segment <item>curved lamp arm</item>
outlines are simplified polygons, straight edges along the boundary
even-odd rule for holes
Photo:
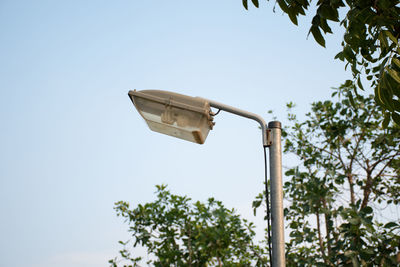
[[[268,143],[267,132],[267,125],[263,118],[260,116],[256,114],[239,109],[228,105],[211,100],[207,99],[205,99],[210,105],[212,107],[231,113],[257,121],[260,125],[262,130],[262,138],[263,146],[265,147],[271,145]]]

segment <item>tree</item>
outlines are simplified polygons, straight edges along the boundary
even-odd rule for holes
[[[205,203],[197,202],[191,204],[191,199],[185,196],[179,196],[171,194],[164,185],[156,186],[157,200],[130,210],[128,202],[117,202],[115,208],[118,216],[122,216],[131,225],[129,231],[133,237],[127,242],[119,241],[124,247],[120,252],[120,259],[116,258],[110,261],[111,265],[115,266],[122,261],[134,266],[139,266],[142,258],[133,256],[128,246],[142,246],[146,248],[148,253],[153,258],[146,263],[155,266],[266,266],[265,251],[259,246],[254,244],[253,239],[255,235],[252,224],[243,219],[232,210],[225,208],[221,202],[211,198]]]
[[[317,0],[316,5],[316,12],[313,17],[309,31],[313,36],[317,43],[325,48],[325,40],[323,34],[333,33],[327,21],[340,23],[345,30],[342,43],[342,51],[337,54],[335,58],[345,62],[352,70],[355,85],[353,89],[359,89],[364,90],[361,80],[363,76],[370,82],[375,91],[375,101],[383,108],[382,112],[385,114],[384,127],[389,123],[390,117],[400,126],[400,47],[399,43],[400,33],[400,0]],[[305,16],[309,11],[311,0],[276,0],[279,6],[283,12],[287,14],[292,22],[297,26],[299,14]],[[340,19],[338,14],[341,7],[345,12],[345,17]],[[259,0],[251,0],[254,6],[259,7]],[[248,10],[248,0],[242,0],[244,7]],[[347,87],[352,81],[347,81]],[[352,93],[357,95],[357,90]]]
[[[381,128],[381,108],[374,103],[373,96],[366,97],[359,95],[354,98],[352,105],[347,97],[343,98],[352,88],[343,86],[332,93],[332,98],[336,97],[337,102],[329,101],[313,103],[311,111],[304,122],[299,122],[292,112],[293,104],[289,104],[289,118],[293,125],[285,131],[284,151],[295,154],[302,163],[298,166],[287,170],[285,174],[289,179],[284,185],[285,196],[290,204],[285,210],[285,217],[289,226],[291,239],[287,244],[287,260],[289,266],[398,266],[400,253],[400,227],[399,214],[392,214],[385,217],[380,215],[386,208],[400,204],[400,127],[389,124],[385,130]]]

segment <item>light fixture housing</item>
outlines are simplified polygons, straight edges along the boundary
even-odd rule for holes
[[[156,90],[142,90],[140,91],[132,90],[128,94],[132,102],[151,130],[196,143],[200,144],[204,143],[210,130],[212,129],[214,124],[210,106],[208,101],[199,97],[192,97],[166,91]]]

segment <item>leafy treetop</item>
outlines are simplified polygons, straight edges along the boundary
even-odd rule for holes
[[[400,262],[400,225],[399,214],[381,215],[389,208],[396,209],[400,202],[400,127],[389,123],[386,129],[381,128],[381,108],[375,104],[373,96],[366,97],[359,95],[353,99],[353,103],[346,97],[352,88],[343,86],[333,93],[331,100],[315,102],[305,121],[299,122],[292,110],[294,105],[288,104],[291,126],[284,131],[285,140],[284,151],[292,153],[298,157],[300,164],[286,171],[287,180],[284,184],[285,197],[289,203],[285,210],[285,215],[291,238],[287,244],[286,258],[289,266],[397,266]],[[256,208],[262,204],[263,193],[252,204]]]
[[[241,218],[232,210],[225,208],[221,202],[210,197],[206,203],[197,201],[193,203],[189,197],[171,194],[164,185],[157,185],[157,199],[153,202],[142,205],[140,204],[135,208],[130,208],[128,203],[121,201],[116,203],[115,208],[117,215],[124,217],[130,226],[129,231],[133,237],[126,242],[119,241],[124,246],[120,251],[120,257],[110,260],[111,266],[125,265],[122,266],[141,266],[143,258],[135,255],[136,251],[131,249],[140,246],[146,248],[149,259],[146,263],[155,266],[191,266],[195,267],[212,266],[267,266],[266,251],[252,241],[255,236],[254,225]]]
[[[357,94],[356,88],[364,90],[360,77],[365,77],[370,83],[371,88],[375,89],[375,101],[382,106],[385,117],[385,127],[391,118],[400,126],[400,48],[399,44],[400,32],[400,0],[317,0],[316,5],[316,10],[311,23],[310,32],[318,44],[325,47],[325,40],[323,34],[333,33],[328,22],[338,22],[345,30],[342,43],[342,51],[337,54],[335,58],[345,62],[351,69],[355,85],[353,93]],[[305,16],[309,11],[311,0],[276,0],[282,11],[287,14],[292,22],[297,26],[299,14]],[[345,17],[340,20],[339,13],[340,8],[345,9]],[[254,6],[259,7],[259,0],[251,0]],[[248,10],[248,0],[242,0],[244,7]]]

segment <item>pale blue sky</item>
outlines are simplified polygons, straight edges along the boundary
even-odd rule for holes
[[[295,26],[278,10],[273,14],[273,1],[261,4],[262,8],[246,11],[239,0],[202,1],[172,0],[126,1],[34,1],[2,0],[0,6],[0,208],[1,215],[0,234],[1,266],[41,266],[107,266],[107,260],[116,255],[119,247],[117,241],[128,237],[125,224],[114,214],[113,203],[119,200],[129,201],[133,205],[153,200],[154,184],[166,183],[175,194],[186,194],[197,200],[213,196],[251,218],[251,201],[263,188],[263,170],[261,138],[257,123],[224,113],[216,117],[216,125],[203,146],[151,132],[131,104],[126,92],[132,89],[162,89],[211,99],[259,114],[269,120],[268,110],[273,109],[280,120],[285,123],[285,104],[290,101],[297,102],[299,114],[304,114],[312,101],[328,98],[332,88],[351,76],[344,71],[344,64],[332,59],[339,50],[342,33],[327,38],[327,49],[318,46],[311,37],[307,39],[310,18],[301,19],[299,28]],[[286,157],[283,165],[291,165]]]

